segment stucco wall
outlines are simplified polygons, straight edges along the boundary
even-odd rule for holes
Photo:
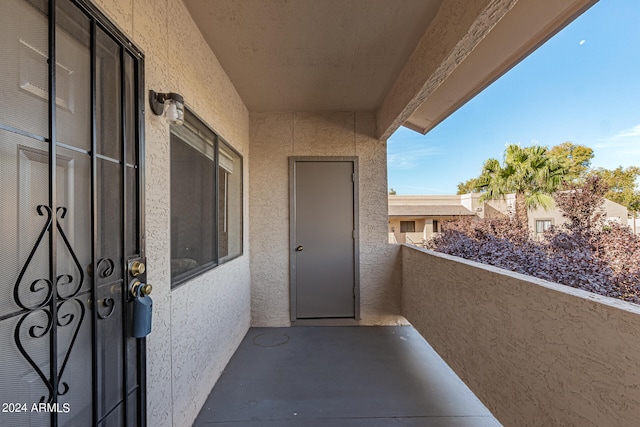
[[[147,108],[146,121],[146,238],[148,282],[153,284],[154,313],[153,331],[147,340],[148,425],[156,427],[173,426],[190,426],[219,375],[249,327],[250,309],[249,241],[245,232],[244,255],[195,279],[172,292],[170,288],[169,127],[163,119],[155,116]],[[187,105],[244,156],[245,184],[245,231],[248,226],[247,183],[249,164],[248,111],[217,60],[204,41],[181,1],[165,0],[97,0],[96,4],[145,54],[145,90],[181,92]]]
[[[563,215],[563,212],[557,208],[550,209],[549,211],[545,211],[541,206],[528,212],[528,224],[530,229],[535,232],[536,222],[538,220],[551,220],[553,225],[558,226],[566,223],[566,219]],[[604,219],[610,221],[614,221],[622,225],[629,225],[627,208],[619,204],[605,198],[603,205],[601,207],[601,211],[604,215]]]
[[[359,160],[360,278],[361,324],[399,323],[399,281],[398,246],[387,245],[387,208],[386,143],[373,138],[375,130],[375,116],[368,113],[337,112],[333,113],[250,113],[250,137],[252,158],[249,189],[252,291],[252,321],[254,326],[286,326],[290,324],[289,295],[289,189],[288,156],[357,156]]]
[[[402,312],[470,388],[505,426],[579,426],[638,426],[640,410],[640,306],[609,298],[450,256],[404,246],[402,250],[403,279]]]

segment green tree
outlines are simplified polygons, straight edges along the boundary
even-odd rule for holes
[[[636,183],[640,174],[640,167],[636,166],[631,166],[627,168],[620,167],[610,170],[602,168],[595,169],[590,173],[600,176],[607,185],[609,189],[605,195],[606,198],[622,205],[626,207],[635,218],[640,210],[640,192],[637,187]]]
[[[495,159],[489,159],[484,163],[482,171],[476,182],[477,186],[483,193],[481,201],[503,198],[508,194],[516,193],[515,216],[519,224],[526,227],[528,218],[527,211],[538,206],[548,209],[553,205],[553,199],[551,195],[557,190],[564,180],[565,170],[557,160],[548,156],[546,147],[538,146],[524,147],[514,144],[506,146],[503,164]]]
[[[479,190],[477,186],[477,178],[472,178],[464,182],[458,183],[457,188],[457,194],[459,195],[471,193],[475,192],[479,192]]]
[[[389,188],[388,194],[391,195],[396,195],[397,193],[393,188]]]
[[[548,149],[546,155],[560,164],[565,170],[564,180],[571,182],[575,181],[585,176],[589,169],[592,160],[594,156],[593,149],[582,145],[577,145],[572,142],[568,141],[552,147]],[[464,182],[458,183],[457,190],[458,195],[471,193],[480,191],[477,185],[477,178],[472,178]]]
[[[547,156],[558,161],[565,170],[565,180],[571,182],[583,178],[589,169],[592,160],[594,156],[593,149],[582,145],[577,145],[572,142],[568,141],[552,147],[547,152]]]

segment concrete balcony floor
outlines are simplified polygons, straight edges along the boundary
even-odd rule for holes
[[[390,426],[477,427],[496,427],[501,425],[428,344],[412,326],[376,327],[356,327],[251,328],[210,394],[195,422],[193,427],[322,426],[385,427]]]

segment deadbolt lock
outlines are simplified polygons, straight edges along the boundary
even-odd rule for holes
[[[144,273],[146,269],[145,264],[139,261],[132,261],[129,265],[129,269],[132,276],[137,276]]]
[[[140,294],[144,296],[149,296],[152,291],[152,285],[148,284],[141,283],[139,280],[136,279],[132,281],[130,289],[131,294],[135,297],[137,297],[138,291],[139,289]]]

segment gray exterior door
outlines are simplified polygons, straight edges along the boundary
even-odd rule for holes
[[[292,213],[291,248],[292,320],[330,318],[355,318],[357,314],[356,297],[357,290],[356,243],[357,212],[355,208],[357,193],[357,161],[352,158],[329,159],[325,158],[292,158],[290,163],[292,180],[291,209]]]
[[[5,0],[0,18],[0,191],[0,390],[0,426],[79,427],[142,426],[146,425],[145,380],[145,340],[132,337],[131,328],[133,297],[129,289],[134,280],[146,280],[140,264],[144,259],[142,108],[143,104],[143,58],[92,5],[70,0]]]

